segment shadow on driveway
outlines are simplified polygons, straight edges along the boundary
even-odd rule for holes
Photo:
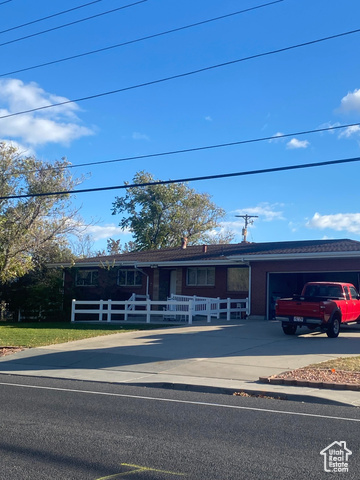
[[[287,336],[283,334],[280,322],[275,321],[243,320],[237,323],[200,326],[196,325],[162,329],[154,331],[140,331],[93,338],[64,344],[25,350],[14,355],[0,358],[0,371],[7,372],[29,369],[40,371],[46,369],[107,369],[136,371],[136,365],[139,371],[150,373],[157,373],[174,368],[179,369],[190,361],[202,362],[211,359],[211,368],[223,367],[226,361],[234,364],[254,364],[256,357],[260,364],[266,361],[265,357],[271,357],[271,364],[276,365],[277,359],[280,366],[291,368],[291,359],[301,360],[306,364],[318,362],[337,356],[360,355],[360,325],[354,327],[344,326],[338,338],[332,339],[318,332],[310,332],[304,328],[304,334],[296,336]]]

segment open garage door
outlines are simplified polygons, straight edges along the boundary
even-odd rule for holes
[[[312,281],[336,281],[352,283],[357,289],[359,292],[359,286],[360,272],[300,272],[296,273],[269,273],[268,276],[267,309],[268,319],[272,319],[275,318],[275,303],[278,298],[291,297],[295,294],[300,294],[305,283]]]

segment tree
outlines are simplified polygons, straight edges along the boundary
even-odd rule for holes
[[[107,247],[105,251],[105,249],[94,252],[94,256],[98,257],[99,256],[115,255],[118,254],[122,253],[121,241],[120,239],[116,240],[112,239],[113,238],[108,238],[107,241]]]
[[[124,197],[116,197],[113,205],[112,214],[125,214],[121,219],[119,225],[123,228],[129,228],[134,236],[133,250],[159,249],[159,248],[179,246],[183,237],[188,239],[189,244],[195,244],[202,243],[205,234],[219,226],[219,220],[225,216],[225,211],[211,202],[210,194],[200,194],[183,183],[150,185],[141,186],[141,184],[155,182],[153,175],[144,171],[136,172],[132,182],[140,186],[128,188]],[[125,181],[125,185],[130,184]]]
[[[235,238],[235,232],[234,232],[228,228],[223,230],[217,231],[212,231],[208,233],[203,236],[204,244],[211,245],[228,244],[234,242]]]
[[[70,198],[68,194],[49,196],[21,198],[21,195],[62,191],[70,191],[81,181],[72,178],[67,168],[69,164],[65,159],[51,163],[41,161],[32,156],[24,157],[16,148],[0,141],[0,282],[5,283],[23,276],[36,268],[39,263],[47,260],[48,254],[52,249],[65,247],[67,243],[67,235],[76,232],[78,223],[77,212],[71,209]]]
[[[46,265],[49,263],[67,263],[75,260],[75,257],[69,249],[54,244],[44,249],[38,255],[34,257],[34,268],[23,276],[2,286],[1,291],[1,312],[6,319],[17,320],[20,313],[22,320],[36,319],[38,321],[44,320],[49,321],[53,320],[58,321],[68,319],[68,313],[64,307],[63,284],[63,273],[62,269],[50,268]]]

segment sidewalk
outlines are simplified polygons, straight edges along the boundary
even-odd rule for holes
[[[259,377],[269,376],[338,357],[360,355],[360,325],[344,328],[337,339],[330,339],[324,334],[314,332],[298,336],[284,336],[279,322],[260,320],[234,320],[230,322],[219,321],[209,324],[205,322],[169,327],[157,330],[141,331],[116,334],[27,350],[5,357],[0,357],[0,373],[20,375],[117,383],[140,386],[189,389],[200,391],[234,392],[239,391],[274,394],[292,399],[339,403],[360,406],[360,392],[341,390],[330,390],[292,386],[260,384]]]

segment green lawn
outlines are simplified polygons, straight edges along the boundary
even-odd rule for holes
[[[54,323],[45,323],[5,323],[0,325],[0,347],[12,346],[31,347],[36,347],[53,344],[62,343],[87,338],[118,333],[140,330],[146,330],[163,327],[164,326],[144,324],[138,325],[110,325],[88,324],[74,324],[62,322]]]

